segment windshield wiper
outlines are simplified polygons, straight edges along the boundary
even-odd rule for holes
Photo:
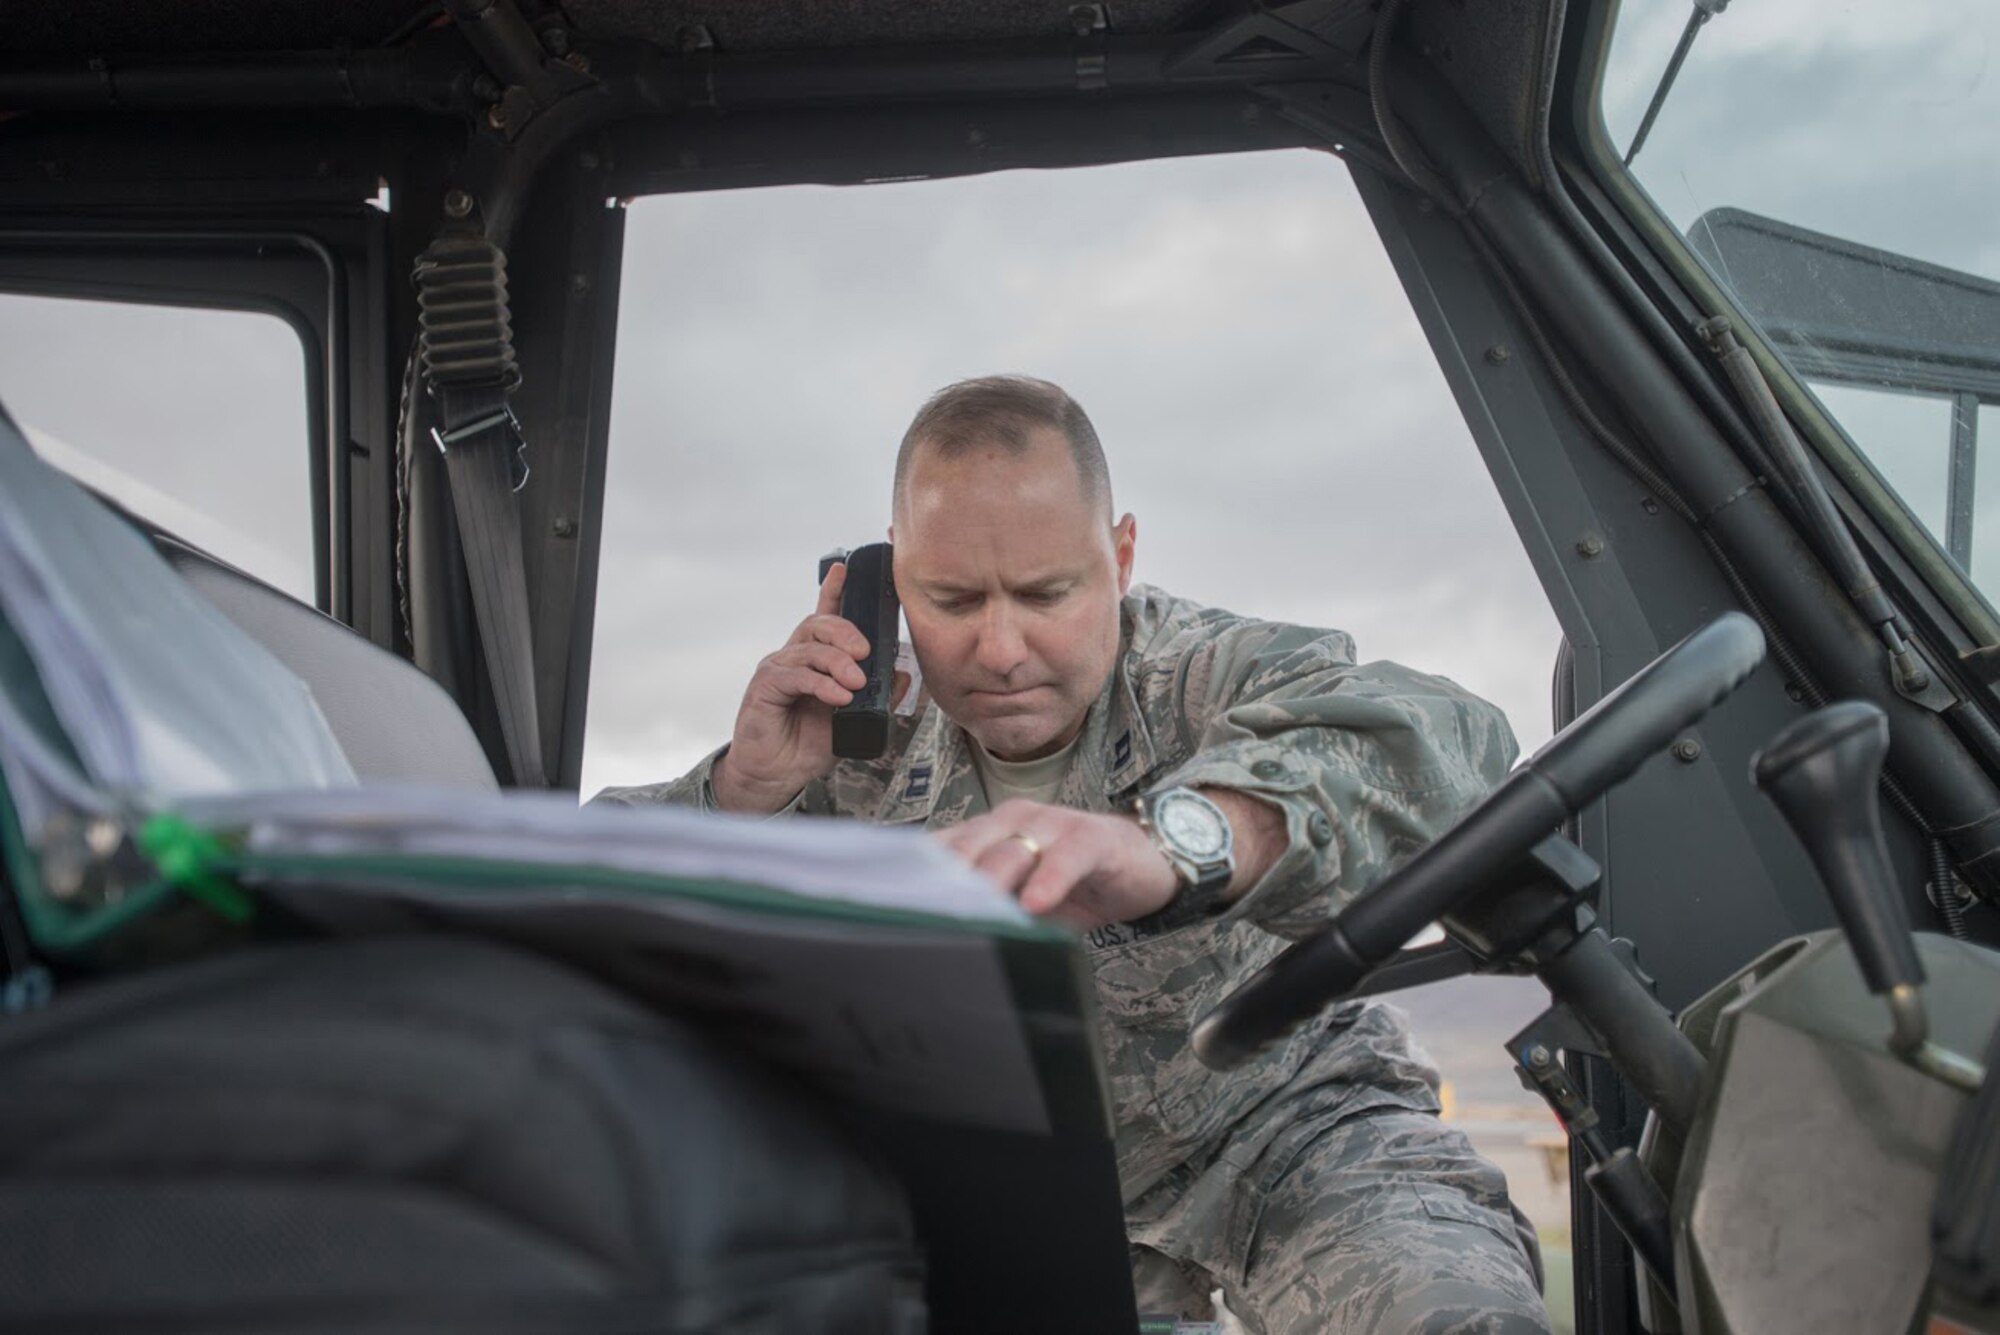
[[[1699,31],[1713,17],[1725,10],[1730,0],[1694,0],[1694,6],[1682,34],[1623,161],[1628,167],[1642,147]]]

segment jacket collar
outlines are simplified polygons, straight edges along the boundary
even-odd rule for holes
[[[969,783],[971,793],[983,809],[983,792],[962,731],[946,717],[934,701],[924,704],[921,719],[893,772],[878,819],[884,823],[928,822],[938,807],[941,794],[949,790],[962,799]],[[962,800],[947,805],[965,805]]]
[[[1121,609],[1121,647],[1110,676],[1086,716],[1082,740],[1057,796],[1060,805],[1099,811],[1113,809],[1144,781],[1156,764],[1155,742],[1131,680],[1133,617],[1129,599]],[[987,804],[971,751],[972,741],[934,702],[927,702],[921,719],[892,775],[878,819],[885,823],[930,822],[935,815],[957,819],[986,810]]]
[[[1076,757],[1065,777],[1057,801],[1065,806],[1098,811],[1112,809],[1153,767],[1155,755],[1153,740],[1128,672],[1129,648],[1121,653],[1116,668],[1087,715]]]

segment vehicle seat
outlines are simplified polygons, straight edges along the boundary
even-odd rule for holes
[[[494,772],[473,730],[447,691],[414,664],[380,648],[329,616],[166,534],[148,534],[159,553],[196,591],[309,685],[330,728],[358,777],[365,781],[403,781],[492,790],[499,788]]]
[[[617,1335],[739,1332],[745,1335],[921,1335],[926,1323],[922,1258],[897,1179],[848,1140],[802,1088],[751,1061],[700,1021],[664,1013],[567,966],[498,944],[437,935],[271,944],[70,989],[55,1005],[0,1026],[0,1237],[0,1330],[137,1335]]]

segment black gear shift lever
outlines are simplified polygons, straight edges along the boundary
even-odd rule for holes
[[[1752,759],[1753,779],[1780,811],[1818,869],[1869,989],[1878,995],[1925,981],[1901,898],[1895,892],[1880,821],[1878,788],[1889,741],[1887,718],[1875,704],[1847,700],[1821,708],[1794,722]]]
[[[1901,1058],[1934,1077],[1965,1089],[1976,1089],[1984,1073],[1980,1065],[1928,1041],[1928,1023],[1919,989],[1925,977],[1908,920],[1890,868],[1880,820],[1878,788],[1889,741],[1887,718],[1879,708],[1862,700],[1827,705],[1790,725],[1752,760],[1752,778],[1780,810],[1817,868],[1869,990],[1887,998],[1894,1026],[1888,1045]]]

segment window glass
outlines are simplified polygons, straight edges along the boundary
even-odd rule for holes
[[[640,199],[628,218],[583,789],[671,777],[725,740],[748,670],[810,610],[818,555],[885,536],[894,450],[926,395],[957,378],[1008,370],[1064,384],[1091,414],[1109,459],[1117,508],[1138,516],[1137,578],[1201,602],[1354,632],[1364,659],[1391,658],[1446,673],[1504,707],[1526,751],[1548,736],[1549,683],[1559,630],[1360,200],[1338,160],[1302,151],[852,188],[807,187]]]
[[[0,294],[0,400],[44,458],[147,521],[310,604],[314,597],[308,400],[301,344],[292,328],[274,316],[255,313]]]
[[[817,558],[885,535],[896,446],[923,398],[961,377],[1017,371],[1062,383],[1087,409],[1105,446],[1117,509],[1137,516],[1136,578],[1214,606],[1353,632],[1363,660],[1392,659],[1452,677],[1506,709],[1525,751],[1546,740],[1558,626],[1357,193],[1337,159],[1301,151],[857,187],[733,191],[638,200],[627,220],[583,789],[673,779],[727,739],[749,674],[812,609]],[[1495,1014],[1526,1022],[1547,1000],[1532,981],[1464,979],[1398,996],[1445,1072],[1450,1113],[1498,1163],[1558,1259],[1567,1238],[1566,1166],[1542,1151],[1560,1133],[1491,1041]]]
[[[1818,394],[1930,533],[1992,595],[1996,571],[1976,554],[1995,540],[1975,504],[1978,452],[1995,447],[1991,436],[1950,426],[1955,395],[1969,425],[1986,417],[1979,406],[2000,402],[2000,249],[1991,221],[2000,174],[2000,86],[1989,67],[2000,54],[2000,8],[1985,0],[1938,0],[1919,6],[1813,0],[1756,0],[1722,8],[1707,0],[1622,0],[1605,76],[1602,116],[1611,144],[1622,158],[1631,152],[1680,45],[1686,52],[1629,167],[1641,186],[1797,373],[1824,386]],[[1956,525],[1947,522],[1948,478],[1968,487]]]
[[[1946,541],[1952,406],[1950,399],[1847,386],[1813,384],[1814,392],[1909,508],[1942,545]]]
[[[2000,445],[1995,445],[1984,467],[1975,471],[1973,491],[1974,539],[1971,545],[1971,573],[1975,583],[1984,589],[2000,589]],[[1990,442],[2000,442],[2000,407],[1982,406],[1977,417],[1977,428],[1981,437]]]

